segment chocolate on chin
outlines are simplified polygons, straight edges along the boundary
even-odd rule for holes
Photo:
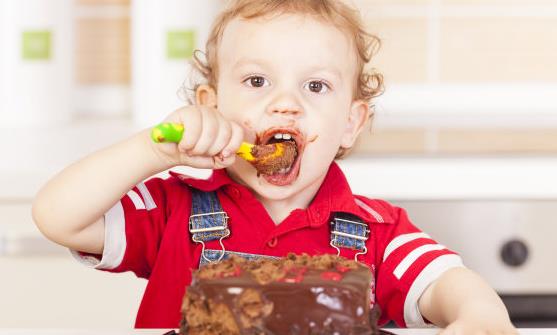
[[[251,152],[255,159],[252,163],[258,172],[259,174],[270,175],[280,172],[281,170],[290,168],[297,156],[297,152],[296,143],[292,141],[285,141],[277,143],[264,145],[258,145],[253,147]]]
[[[308,335],[342,334],[349,335],[371,335],[380,334],[377,325],[378,311],[370,309],[370,289],[373,277],[369,268],[354,261],[331,255],[309,256],[291,254],[282,259],[262,259],[250,261],[234,256],[219,263],[206,265],[194,273],[192,285],[187,288],[182,307],[181,334],[198,335],[281,335],[285,334]]]

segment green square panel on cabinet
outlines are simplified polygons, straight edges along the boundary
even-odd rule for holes
[[[50,31],[24,31],[22,34],[22,58],[26,60],[49,60],[51,57],[51,42],[52,40]]]
[[[170,59],[187,59],[192,57],[195,46],[195,35],[196,35],[194,30],[185,30],[183,31],[171,31],[167,32],[167,57]]]

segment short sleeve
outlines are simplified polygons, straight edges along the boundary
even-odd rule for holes
[[[382,257],[377,268],[376,277],[376,294],[377,302],[382,310],[382,321],[393,320],[401,327],[417,328],[429,326],[420,313],[418,306],[418,300],[427,287],[446,271],[452,268],[464,266],[460,256],[443,245],[438,243],[411,223],[405,210],[397,207],[392,207],[395,224],[389,226],[382,243],[383,249]]]
[[[160,178],[152,178],[137,185],[123,196],[117,203],[104,214],[105,224],[105,237],[103,255],[95,255],[71,250],[72,255],[83,264],[96,269],[112,272],[119,272],[132,271],[139,277],[148,278],[155,261],[166,224],[166,202],[165,180]]]

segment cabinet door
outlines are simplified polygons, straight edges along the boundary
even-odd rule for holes
[[[75,261],[69,254],[65,257],[51,256],[0,257],[1,280],[0,293],[1,300],[0,307],[0,326],[10,328],[133,328],[135,316],[146,282],[137,278],[132,274],[111,274],[86,268]]]
[[[87,268],[75,260],[65,248],[58,246],[44,238],[33,224],[31,217],[31,202],[14,202],[0,201],[0,328],[130,328],[134,326],[135,315],[146,284],[146,280],[138,279],[132,273],[112,274]]]

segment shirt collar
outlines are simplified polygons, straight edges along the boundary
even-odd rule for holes
[[[381,205],[372,205],[374,201],[363,201],[354,196],[344,174],[338,165],[333,161],[322,184],[314,198],[307,209],[309,225],[315,227],[328,223],[331,217],[334,212],[342,212],[352,214],[369,223],[388,223],[393,222],[391,215]],[[208,179],[200,179],[169,170],[170,175],[178,179],[182,182],[194,188],[207,192],[214,191],[224,186],[232,184],[238,185],[235,181],[230,178],[225,169],[212,170],[214,171]]]
[[[319,226],[327,223],[334,212],[342,212],[352,214],[369,223],[388,223],[393,221],[389,213],[383,208],[378,206],[370,205],[374,201],[369,201],[365,202],[355,197],[344,174],[335,161],[330,166],[329,170],[323,182],[314,199],[308,208],[308,214],[311,226]]]
[[[225,169],[216,169],[218,170],[213,170],[212,174],[207,179],[203,179],[197,178],[173,171],[169,171],[169,174],[184,183],[194,188],[202,191],[209,192],[215,191],[220,188],[227,185],[232,184],[236,184],[236,182],[229,177]]]

